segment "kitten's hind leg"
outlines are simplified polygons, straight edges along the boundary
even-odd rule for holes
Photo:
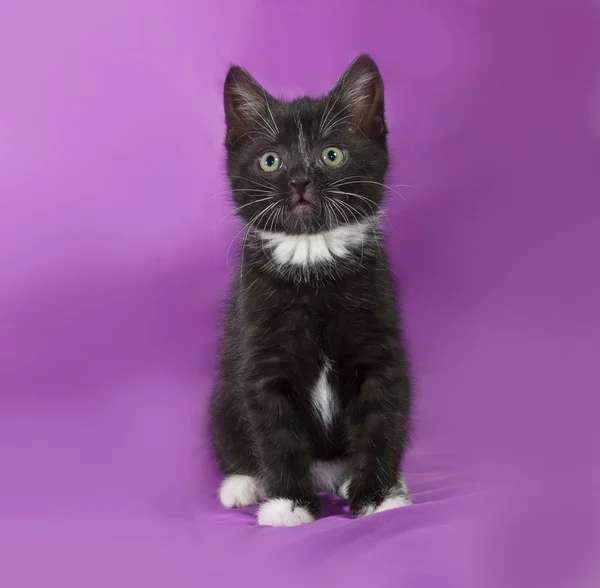
[[[227,508],[239,508],[257,505],[265,499],[265,492],[262,484],[256,476],[233,474],[225,478],[221,485],[219,492],[219,497],[221,504]]]

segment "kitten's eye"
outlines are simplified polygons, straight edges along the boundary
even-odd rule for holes
[[[278,170],[281,166],[282,162],[280,156],[275,152],[266,152],[260,157],[259,162],[261,169],[266,172],[274,172]]]
[[[337,167],[341,165],[345,160],[345,156],[344,151],[339,148],[335,147],[327,147],[322,151],[321,155],[321,159],[326,166],[333,167]]]

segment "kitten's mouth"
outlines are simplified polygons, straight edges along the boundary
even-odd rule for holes
[[[313,204],[307,201],[303,200],[295,204],[294,207],[295,210],[301,210],[299,211],[305,210],[309,210],[313,208]]]
[[[287,209],[288,213],[284,222],[286,232],[293,234],[310,234],[315,232],[322,223],[321,217],[323,210],[318,194],[308,190],[303,193],[293,192],[289,195]]]
[[[298,214],[308,214],[312,212],[315,206],[315,199],[313,195],[309,192],[305,192],[304,194],[299,194],[297,193],[293,194],[291,201],[293,211]]]

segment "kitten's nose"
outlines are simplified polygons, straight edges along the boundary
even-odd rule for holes
[[[290,187],[294,189],[298,195],[302,197],[305,193],[307,189],[311,182],[311,180],[305,176],[296,176],[291,179],[289,183]]]

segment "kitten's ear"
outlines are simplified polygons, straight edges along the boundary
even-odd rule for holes
[[[245,134],[256,128],[267,134],[275,134],[274,123],[270,115],[269,101],[274,100],[254,78],[245,70],[238,66],[232,66],[226,77],[224,87],[224,106],[227,129],[226,144],[229,147]]]
[[[331,93],[338,101],[339,109],[342,117],[349,116],[346,120],[351,122],[351,128],[359,129],[368,135],[384,136],[387,132],[384,115],[384,94],[383,81],[378,68],[373,59],[366,54],[362,54],[353,61],[344,73]]]

